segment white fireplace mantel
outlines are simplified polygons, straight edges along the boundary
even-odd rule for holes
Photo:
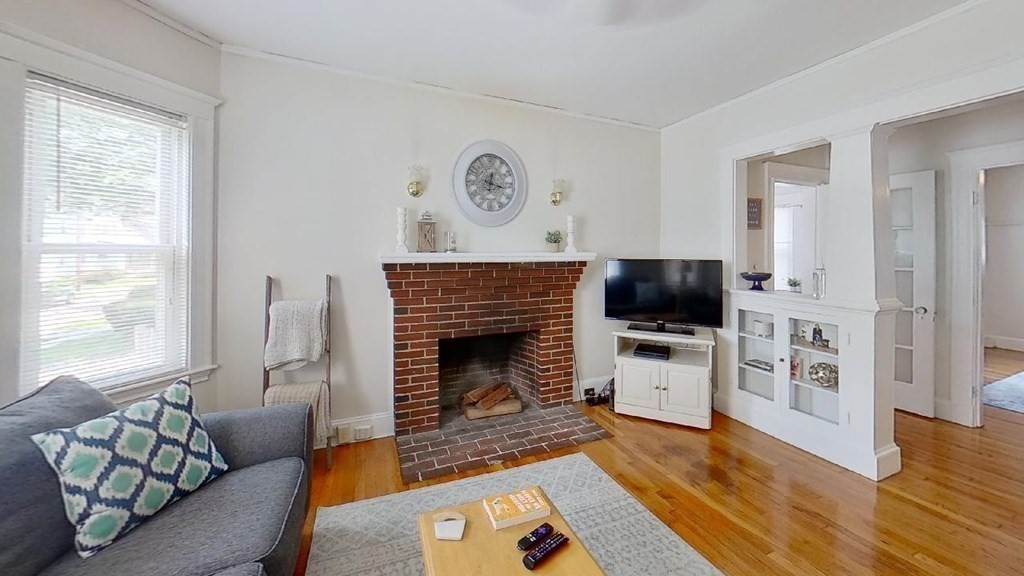
[[[389,253],[380,255],[380,262],[384,264],[448,263],[506,263],[549,262],[573,262],[592,261],[596,259],[597,254],[593,252],[579,252],[575,253],[555,252],[503,252],[483,253],[461,252],[448,253],[441,252],[437,253]]]

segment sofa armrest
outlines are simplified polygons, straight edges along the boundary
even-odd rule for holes
[[[306,471],[312,470],[313,442],[314,438],[312,409],[308,403],[220,412],[204,415],[201,419],[215,445],[231,469],[238,469],[286,457],[298,457],[304,459]]]

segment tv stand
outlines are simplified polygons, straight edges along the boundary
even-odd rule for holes
[[[631,330],[677,334],[689,336],[693,336],[697,333],[693,327],[674,325],[667,324],[663,322],[651,323],[638,323],[631,323],[627,326],[627,330]]]
[[[711,428],[712,394],[712,373],[715,341],[713,331],[706,328],[697,328],[694,336],[631,330],[613,332],[615,355],[614,412],[705,429]],[[636,349],[639,344],[652,344],[669,349],[667,359],[652,359],[636,355]]]

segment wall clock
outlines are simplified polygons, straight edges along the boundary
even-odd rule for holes
[[[482,140],[469,145],[460,155],[456,162],[453,175],[453,188],[456,200],[462,212],[470,221],[483,226],[500,226],[514,219],[521,210],[525,202],[527,191],[527,178],[524,166],[518,156],[509,146],[494,140]]]

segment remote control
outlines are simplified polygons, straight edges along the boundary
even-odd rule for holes
[[[568,544],[569,540],[563,533],[556,532],[549,538],[523,557],[523,564],[528,570],[532,570],[556,552],[561,547]]]
[[[548,523],[544,523],[519,540],[517,546],[519,550],[525,552],[530,550],[548,538],[554,531],[553,527]]]

